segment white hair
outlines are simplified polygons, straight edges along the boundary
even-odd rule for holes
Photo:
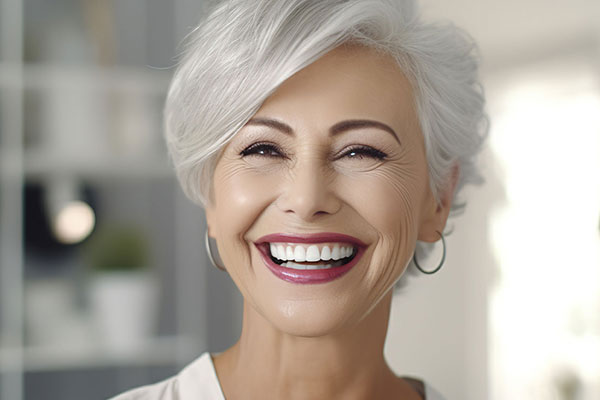
[[[421,21],[414,0],[228,0],[219,3],[187,38],[182,58],[171,83],[165,107],[166,141],[181,185],[189,198],[204,206],[211,198],[212,178],[220,150],[258,110],[263,102],[288,78],[341,44],[353,42],[384,52],[394,58],[413,86],[416,107],[425,144],[429,168],[431,189],[438,202],[440,191],[445,189],[454,165],[459,165],[460,173],[455,196],[466,183],[478,183],[482,181],[474,160],[487,134],[487,120],[484,110],[484,97],[477,76],[478,62],[473,41],[461,30],[450,24],[429,24]],[[453,202],[453,212],[463,205]]]

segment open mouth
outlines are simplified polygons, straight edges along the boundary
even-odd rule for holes
[[[330,282],[340,278],[349,272],[358,263],[368,246],[357,238],[345,234],[330,232],[307,234],[292,234],[276,233],[267,235],[260,238],[254,243],[261,254],[265,265],[276,277],[285,281],[296,284],[318,284]]]
[[[352,244],[346,243],[327,243],[309,244],[287,243],[263,243],[263,251],[268,254],[271,260],[276,264],[283,267],[298,270],[310,270],[329,269],[343,266],[351,262],[357,254],[358,248]]]

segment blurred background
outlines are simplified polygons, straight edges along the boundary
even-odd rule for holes
[[[205,227],[202,210],[185,199],[171,171],[161,135],[162,106],[180,42],[207,8],[202,0],[0,0],[0,400],[43,399],[104,399],[126,389],[167,378],[204,351],[219,352],[234,344],[241,326],[241,297],[228,277],[208,264],[203,244]],[[598,0],[453,0],[423,0],[425,18],[451,20],[471,33],[481,47],[482,73],[492,125],[490,140],[480,160],[487,183],[464,194],[468,202],[465,214],[451,221],[455,231],[448,238],[448,258],[445,267],[435,276],[415,278],[395,296],[385,355],[398,374],[423,376],[450,399],[482,400],[549,399],[563,400],[600,399],[600,8]]]

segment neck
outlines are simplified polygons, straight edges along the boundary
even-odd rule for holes
[[[254,399],[269,397],[275,398],[300,399],[346,398],[351,399],[383,398],[382,393],[390,394],[390,390],[397,392],[408,389],[406,383],[396,377],[386,364],[383,353],[389,318],[392,296],[391,292],[357,325],[322,337],[298,337],[280,331],[245,302],[242,332],[239,341],[229,349],[215,358],[215,367],[227,399]]]

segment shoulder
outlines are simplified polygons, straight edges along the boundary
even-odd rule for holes
[[[433,387],[430,385],[426,383],[424,383],[424,387],[425,397],[426,400],[446,400],[446,398],[438,391]]]
[[[137,388],[128,391],[108,400],[179,400],[180,398],[178,391],[177,377],[173,377],[158,383]]]
[[[173,377],[157,383],[133,389],[110,399],[111,400],[186,400],[190,399],[199,400],[224,400],[224,398],[214,368],[210,354],[208,352],[203,354],[197,359],[187,366],[179,373]]]
[[[408,377],[403,377],[403,379],[411,385],[416,392],[420,395],[422,399],[427,400],[447,400],[439,391],[437,391],[434,387],[418,378]]]

